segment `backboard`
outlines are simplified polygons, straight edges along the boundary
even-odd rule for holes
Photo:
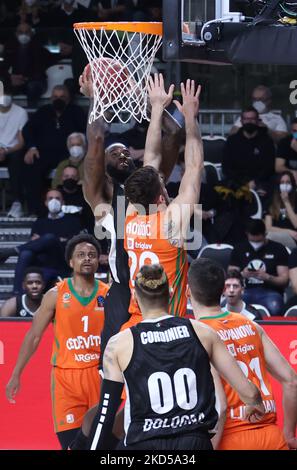
[[[297,4],[283,0],[167,0],[163,0],[163,58],[167,61],[194,62],[198,63],[221,64],[251,63],[263,64],[297,65],[296,47],[297,37]]]

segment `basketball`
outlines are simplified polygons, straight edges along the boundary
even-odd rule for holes
[[[119,98],[119,95],[128,94],[130,93],[133,80],[129,71],[125,64],[122,63],[118,60],[104,57],[93,61],[86,66],[85,71],[87,79],[92,78],[94,89],[94,95],[98,97],[104,104],[117,102]]]

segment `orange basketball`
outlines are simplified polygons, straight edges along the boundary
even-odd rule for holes
[[[91,77],[96,90],[93,94],[97,94],[104,104],[118,101],[120,95],[128,95],[131,89],[132,77],[126,65],[115,59],[102,57],[93,61],[86,66],[85,71],[88,80]]]

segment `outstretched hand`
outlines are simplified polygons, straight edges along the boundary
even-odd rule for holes
[[[148,90],[151,106],[153,107],[158,105],[164,109],[170,104],[173,98],[174,86],[172,83],[169,88],[168,93],[165,91],[163,75],[161,74],[155,73],[154,78],[151,76],[149,77]]]
[[[92,98],[94,94],[93,89],[93,83],[91,74],[90,67],[88,64],[84,69],[84,70],[81,76],[80,74],[79,80],[80,92],[85,96],[89,98]]]
[[[197,89],[195,92],[196,87],[195,82],[196,81],[188,79],[184,85],[183,81],[181,84],[182,104],[178,101],[174,99],[174,102],[178,109],[185,117],[190,115],[197,116],[199,111],[199,101],[201,90],[201,85],[198,85]]]

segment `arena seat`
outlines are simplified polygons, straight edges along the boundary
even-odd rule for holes
[[[53,88],[57,85],[63,85],[66,79],[73,78],[72,67],[70,64],[65,64],[59,63],[61,64],[57,64],[50,67],[46,70],[47,80],[47,88],[46,92],[42,95],[42,98],[50,98],[52,91]]]
[[[203,173],[204,171],[203,179],[206,184],[208,184],[212,186],[214,186],[219,183],[220,179],[220,175],[218,171],[218,170],[214,164],[207,161],[205,161],[204,164],[204,168]]]
[[[297,305],[291,307],[285,312],[284,317],[293,317],[297,319]]]
[[[198,258],[208,258],[218,262],[226,271],[228,269],[231,253],[233,249],[233,246],[228,244],[210,244],[205,246],[201,249],[201,250],[198,255]]]
[[[226,139],[224,136],[218,135],[206,135],[202,137],[204,153],[205,160],[211,163],[216,164],[222,164],[223,154],[223,149],[225,145]]]
[[[259,196],[256,191],[255,191],[251,189],[250,192],[252,193],[253,197],[252,207],[251,212],[252,212],[250,216],[253,219],[262,219],[263,215],[263,210],[261,201]]]
[[[251,306],[255,308],[255,309],[259,311],[263,319],[265,319],[265,317],[271,317],[271,315],[269,311],[265,306],[258,304],[251,304]]]

